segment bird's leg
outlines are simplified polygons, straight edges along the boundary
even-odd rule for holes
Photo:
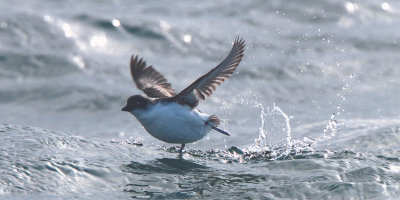
[[[179,153],[182,154],[182,152],[185,146],[185,144],[182,144],[179,150]]]

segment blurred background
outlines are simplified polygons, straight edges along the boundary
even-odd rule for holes
[[[89,140],[112,141],[138,141],[146,146],[138,151],[147,156],[145,148],[161,151],[162,145],[171,146],[150,137],[134,117],[125,112],[120,111],[129,96],[141,93],[132,82],[128,65],[131,54],[141,56],[165,76],[175,90],[179,91],[223,60],[228,53],[236,36],[242,37],[246,42],[245,56],[236,73],[218,88],[212,97],[200,103],[199,109],[210,114],[215,114],[222,119],[221,127],[231,133],[231,138],[212,132],[204,139],[187,147],[206,152],[211,149],[226,149],[232,146],[248,149],[260,148],[260,141],[270,149],[284,141],[291,146],[295,141],[313,144],[314,149],[336,149],[340,152],[347,149],[369,152],[371,145],[379,152],[394,148],[399,141],[398,135],[400,123],[400,66],[400,1],[345,1],[339,0],[305,1],[280,0],[266,1],[203,1],[199,2],[183,1],[76,1],[72,0],[60,1],[26,1],[18,0],[12,2],[0,0],[0,123],[58,131],[63,137],[76,136]],[[388,197],[395,194],[394,190],[380,195],[363,197]],[[398,151],[391,151],[387,154],[398,158]],[[39,134],[31,137],[39,138],[55,136]],[[34,187],[30,191],[42,191]],[[14,145],[15,151],[21,148]],[[363,141],[358,138],[370,138]]]
[[[399,118],[399,60],[400,19],[397,2],[365,1],[361,2],[337,1],[274,1],[264,2],[206,1],[200,4],[183,1],[169,2],[111,1],[19,1],[17,6],[11,6],[6,2],[1,3],[0,28],[0,102],[1,122],[39,127],[61,131],[76,135],[111,138],[129,137],[140,124],[131,115],[119,111],[129,96],[141,93],[132,82],[128,65],[131,54],[142,56],[148,63],[164,74],[175,90],[179,91],[223,60],[229,51],[235,36],[242,36],[246,41],[247,47],[244,60],[233,77],[216,90],[214,97],[200,104],[200,109],[221,116],[227,129],[248,133],[249,143],[257,136],[257,131],[260,126],[259,112],[249,112],[257,102],[269,108],[274,103],[292,117],[291,128],[310,123],[328,121],[333,113],[344,119],[366,119]]]

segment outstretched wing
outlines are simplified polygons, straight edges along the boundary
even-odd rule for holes
[[[201,99],[205,101],[205,97],[211,96],[213,91],[215,91],[216,87],[220,85],[224,80],[230,77],[237,67],[241,61],[244,55],[243,52],[244,52],[245,44],[244,40],[238,37],[237,37],[234,42],[233,46],[230,52],[226,58],[218,65],[210,71],[199,78],[194,82],[178,94],[174,99],[179,102],[188,105],[192,107],[196,107],[198,103],[196,96]]]
[[[146,62],[141,58],[139,60],[138,56],[132,56],[130,63],[131,74],[133,79],[136,84],[137,88],[143,91],[148,97],[155,98],[162,98],[171,97],[175,96],[175,91],[171,88],[171,84],[158,72],[151,66],[146,66]]]

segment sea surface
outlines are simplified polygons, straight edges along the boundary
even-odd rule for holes
[[[308,1],[286,0],[256,1],[154,1],[90,0],[86,1],[22,0],[10,1],[0,0],[0,199],[126,199],[135,198],[168,199],[400,199],[400,1],[353,1],[331,0]],[[163,74],[178,92],[224,59],[237,35],[247,41],[244,59],[232,77],[217,88],[212,97],[200,103],[199,109],[206,113],[218,115],[222,122],[219,127],[231,133],[230,138],[214,131],[196,143],[188,144],[182,157],[177,156],[178,146],[161,142],[150,136],[133,116],[121,110],[129,96],[141,93],[131,80],[128,63],[131,55],[139,55]]]

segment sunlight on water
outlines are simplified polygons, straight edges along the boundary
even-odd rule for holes
[[[161,29],[163,32],[167,32],[171,29],[171,25],[164,21],[160,21],[160,25]]]
[[[386,2],[382,3],[381,6],[382,10],[386,11],[388,11],[386,12],[391,11],[391,9],[390,5]]]
[[[54,22],[54,19],[49,15],[44,15],[43,18],[43,20],[50,23]]]
[[[68,38],[72,37],[73,33],[71,29],[71,26],[67,23],[63,23],[62,26],[62,28],[66,37]]]
[[[80,69],[84,69],[85,68],[85,64],[82,57],[80,56],[73,56],[72,61],[73,59],[73,61]]]
[[[185,35],[184,35],[183,39],[185,43],[190,43],[192,39],[192,36],[187,34]]]
[[[97,34],[99,35],[95,35],[91,37],[90,41],[90,45],[93,47],[104,47],[106,45],[107,41],[107,37],[103,34]]]
[[[57,19],[52,16],[48,15],[44,15],[43,18],[43,20],[51,25],[54,25],[59,28],[63,31],[65,37],[73,40],[75,44],[80,50],[84,50],[86,49],[86,45],[81,41],[78,38],[77,30],[75,30],[78,26],[71,27],[71,23],[68,23],[60,19]],[[77,63],[74,57],[74,62]],[[83,66],[80,64],[78,64],[78,66]]]
[[[60,28],[63,32],[65,37],[69,39],[72,39],[76,46],[81,50],[86,50],[86,46],[89,45],[93,48],[102,48],[106,46],[109,42],[109,40],[104,32],[90,31],[90,29],[86,30],[83,34],[80,24],[74,24],[69,22],[65,22],[64,20],[53,18],[55,17],[46,14],[43,18],[44,21],[50,24]],[[119,27],[122,23],[117,19],[113,19],[111,22],[114,27]],[[80,67],[78,68],[83,68],[82,62],[80,62],[77,58],[73,58],[73,62],[74,62]],[[90,35],[90,33],[94,35],[90,36],[88,39],[86,35]]]
[[[350,2],[346,2],[345,5],[346,10],[350,13],[353,13],[358,10],[358,5],[355,3]]]
[[[116,27],[119,27],[121,24],[119,20],[117,19],[113,19],[112,21],[112,25]]]

